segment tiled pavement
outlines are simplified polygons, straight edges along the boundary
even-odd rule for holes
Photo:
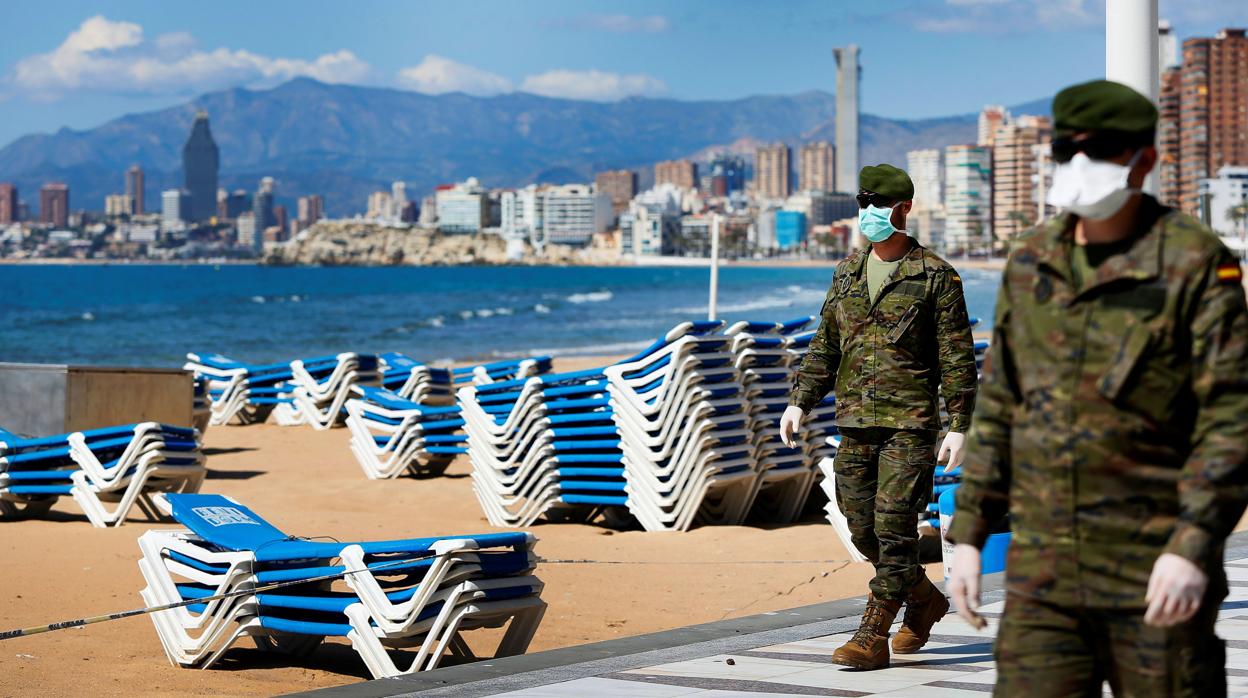
[[[992,644],[1003,603],[999,589],[985,594],[988,628],[980,633],[951,613],[935,627],[931,640],[920,654],[894,657],[890,669],[870,672],[853,671],[830,663],[831,653],[851,635],[863,602],[859,599],[742,619],[737,625],[715,624],[634,639],[605,643],[456,667],[393,680],[344,687],[328,692],[345,696],[416,695],[425,696],[505,696],[509,698],[760,698],[780,696],[903,696],[917,698],[971,698],[990,694],[995,677]],[[1227,569],[1231,592],[1219,615],[1218,633],[1227,643],[1229,695],[1248,698],[1248,539],[1237,537],[1228,553]],[[381,683],[383,691],[367,690]]]

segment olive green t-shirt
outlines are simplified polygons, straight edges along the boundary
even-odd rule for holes
[[[867,282],[870,301],[874,304],[882,287],[903,260],[904,256],[892,261],[882,261],[872,252],[868,252],[868,257],[866,267]]]
[[[1136,236],[1123,240],[1111,243],[1081,245],[1077,244],[1072,245],[1071,260],[1072,280],[1077,289],[1084,289],[1096,278],[1097,270],[1102,263],[1111,256],[1123,253],[1130,249],[1136,241]]]

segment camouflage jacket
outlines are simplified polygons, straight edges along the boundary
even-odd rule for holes
[[[977,376],[972,337],[960,278],[952,266],[916,242],[881,289],[875,304],[870,301],[865,268],[869,249],[856,252],[840,264],[821,312],[821,323],[793,380],[791,403],[809,412],[835,386],[838,425],[846,427],[877,427],[940,430],[939,394],[943,393],[953,431],[964,432],[968,429],[977,389]]]
[[[1152,566],[1161,552],[1173,552],[1197,563],[1211,576],[1210,593],[1226,590],[1221,561],[1223,543],[1244,512],[1248,469],[1248,320],[1239,264],[1215,235],[1192,218],[1165,208],[1148,196],[1141,207],[1139,236],[1127,249],[1104,260],[1081,292],[1071,284],[1072,221],[1062,216],[1018,239],[1007,263],[997,303],[994,336],[984,368],[981,393],[970,434],[957,507],[948,538],[981,547],[991,524],[1009,511],[1012,535],[1006,587],[1013,593],[1061,605],[1141,609]]]

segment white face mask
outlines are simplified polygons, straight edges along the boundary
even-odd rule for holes
[[[1052,185],[1047,196],[1047,203],[1090,220],[1101,220],[1111,217],[1122,208],[1137,189],[1129,187],[1128,180],[1131,171],[1143,151],[1136,152],[1127,165],[1120,165],[1112,162],[1092,159],[1082,152],[1078,153],[1067,163],[1058,164],[1055,168]]]

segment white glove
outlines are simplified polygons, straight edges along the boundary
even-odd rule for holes
[[[954,559],[946,587],[950,594],[958,615],[977,629],[983,629],[987,623],[977,612],[980,605],[981,555],[980,549],[968,544],[956,544],[954,551]]]
[[[947,473],[959,467],[962,463],[965,451],[965,442],[966,438],[964,434],[950,431],[945,437],[940,447],[937,458],[939,463],[949,459],[943,471]]]
[[[794,436],[797,431],[804,416],[804,411],[798,407],[791,405],[786,408],[781,418],[780,425],[781,439],[784,444],[791,448],[796,446]]]
[[[1145,600],[1149,604],[1144,617],[1145,623],[1157,627],[1169,627],[1189,620],[1199,610],[1208,582],[1208,577],[1200,568],[1185,558],[1174,553],[1163,553],[1156,561],[1151,573]]]

